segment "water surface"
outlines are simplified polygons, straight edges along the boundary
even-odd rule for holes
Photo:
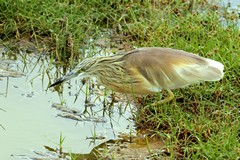
[[[46,150],[43,146],[49,146],[53,148],[58,148],[60,136],[61,132],[65,139],[63,145],[64,152],[83,153],[89,153],[93,147],[101,143],[110,139],[116,139],[119,133],[119,132],[128,133],[132,130],[131,123],[128,119],[130,115],[130,107],[121,107],[121,104],[115,104],[111,113],[108,111],[103,111],[103,105],[102,101],[104,97],[95,101],[93,107],[87,107],[88,113],[84,114],[86,117],[103,119],[106,122],[78,121],[57,116],[61,111],[51,107],[53,103],[59,103],[64,102],[63,104],[69,108],[74,108],[82,112],[84,111],[86,95],[83,91],[86,91],[86,86],[83,86],[82,92],[80,89],[81,83],[77,78],[67,83],[63,84],[62,94],[60,94],[53,89],[48,89],[48,85],[53,82],[57,74],[56,69],[54,65],[51,65],[50,60],[46,57],[34,54],[24,55],[27,53],[22,53],[17,56],[17,60],[12,60],[16,58],[10,58],[6,56],[0,55],[1,65],[0,65],[4,70],[8,69],[25,74],[24,76],[12,77],[2,77],[0,81],[0,112],[0,123],[5,129],[0,128],[0,159],[20,159],[28,157],[39,157],[32,151],[38,151],[45,152]],[[95,140],[87,138],[94,136],[94,135],[103,137],[106,139]],[[90,100],[94,100],[97,96],[91,95],[87,98]],[[126,111],[121,110],[120,108],[126,109]],[[76,93],[78,95],[76,101]],[[119,112],[124,112],[120,114]]]

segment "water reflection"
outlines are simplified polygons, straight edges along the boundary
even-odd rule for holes
[[[89,82],[83,85],[77,78],[60,86],[57,91],[54,89],[48,89],[49,84],[56,78],[60,77],[64,73],[64,68],[57,68],[51,64],[51,60],[43,55],[35,54],[18,53],[18,54],[11,64],[11,69],[18,72],[22,72],[26,75],[16,78],[4,77],[0,82],[0,123],[5,129],[0,128],[0,138],[1,142],[0,147],[1,150],[0,159],[20,159],[25,158],[21,155],[26,155],[29,157],[38,157],[35,152],[46,152],[45,146],[49,146],[53,148],[58,148],[60,133],[65,137],[63,148],[64,152],[83,153],[89,153],[91,149],[101,143],[110,139],[116,139],[119,132],[129,133],[132,123],[129,119],[131,112],[131,107],[126,107],[125,103],[120,101],[112,106],[107,103],[111,101],[111,95],[101,88],[95,91],[96,87],[88,87],[93,84]],[[75,120],[63,116],[63,111],[51,106],[56,103],[69,110],[75,110],[83,120]],[[11,59],[11,57],[2,54],[0,58],[3,61]]]

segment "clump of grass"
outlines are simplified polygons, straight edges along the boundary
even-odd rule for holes
[[[164,139],[168,151],[172,158],[207,159],[238,159],[240,156],[239,144],[240,138],[239,106],[240,102],[240,89],[239,85],[240,69],[239,70],[240,48],[239,37],[240,33],[235,20],[226,17],[233,17],[225,15],[228,26],[223,26],[218,13],[213,10],[204,10],[204,12],[198,12],[183,14],[185,15],[166,14],[165,18],[155,30],[151,30],[151,35],[149,34],[150,43],[147,41],[141,41],[148,46],[148,43],[153,46],[157,46],[157,44],[174,48],[183,49],[190,52],[198,53],[203,56],[211,58],[222,62],[225,66],[225,76],[220,82],[207,82],[199,85],[195,85],[182,89],[175,90],[175,100],[170,103],[155,107],[145,108],[140,108],[135,116],[137,128],[141,130],[148,130],[151,134],[155,134]],[[148,100],[143,102],[140,106],[152,103],[148,97]],[[152,101],[159,100],[153,97]]]
[[[171,26],[167,24],[160,26],[170,35],[165,35],[166,42],[177,48],[184,48],[189,51],[198,53],[202,55],[222,62],[225,66],[225,76],[220,82],[208,82],[197,85],[190,86],[184,89],[179,89],[174,91],[175,95],[175,100],[170,103],[155,107],[145,108],[140,108],[136,114],[136,125],[138,129],[149,130],[150,133],[158,135],[165,140],[167,150],[172,158],[207,159],[238,159],[240,155],[239,145],[240,137],[239,107],[240,101],[240,90],[239,83],[240,71],[239,67],[240,51],[239,37],[240,33],[238,28],[232,24],[224,28],[215,12],[210,11],[206,14],[190,14],[184,17],[178,18],[180,22],[176,23]],[[152,101],[146,101],[147,105]]]
[[[14,37],[19,39],[26,35],[28,35],[37,42],[47,36],[48,40],[47,42],[50,48],[53,48],[52,52],[58,61],[63,61],[70,58],[78,58],[79,45],[83,46],[87,44],[91,38],[101,37],[103,29],[113,29],[117,30],[121,33],[126,32],[119,29],[123,20],[124,21],[132,21],[136,16],[141,16],[146,10],[138,10],[136,15],[135,9],[139,7],[145,6],[150,2],[134,2],[132,5],[131,1],[124,1],[120,4],[119,1],[102,0],[84,1],[51,1],[42,1],[34,0],[32,1],[10,0],[3,3],[0,7],[1,11],[0,15],[0,19],[2,23],[0,31],[0,36],[5,40]]]
[[[170,36],[176,33],[167,30],[176,30],[176,27],[179,27],[179,17],[181,17],[192,11],[193,6],[197,6],[202,5],[203,1],[194,2],[199,5],[194,5],[193,1],[146,1],[121,1],[117,0],[113,1],[109,0],[75,1],[70,0],[64,1],[41,1],[35,0],[31,1],[13,0],[5,1],[0,6],[1,11],[0,16],[1,23],[0,28],[0,36],[5,40],[14,37],[20,39],[27,35],[30,38],[35,40],[38,46],[38,41],[45,39],[53,56],[59,61],[63,61],[68,59],[75,60],[80,56],[79,47],[83,48],[89,44],[89,40],[94,38],[101,37],[106,29],[111,31],[112,34],[118,34],[127,37],[122,39],[133,45],[141,46],[145,45],[169,46],[169,41],[166,35]],[[170,27],[169,29],[164,27]]]

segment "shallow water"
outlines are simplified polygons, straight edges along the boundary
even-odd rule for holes
[[[15,60],[8,60],[5,56],[0,56],[1,66],[7,68],[5,63],[13,70],[26,75],[14,78],[10,77],[3,77],[0,81],[0,111],[0,123],[5,129],[0,128],[0,159],[23,159],[27,157],[39,157],[32,151],[38,151],[45,152],[46,150],[43,146],[48,146],[52,148],[59,148],[59,141],[61,132],[65,139],[63,143],[63,149],[65,152],[80,153],[89,153],[91,149],[101,143],[110,139],[117,139],[119,132],[127,133],[132,132],[132,122],[128,119],[131,115],[130,111],[131,107],[119,107],[122,103],[116,103],[111,112],[102,110],[103,108],[102,100],[104,97],[100,96],[101,100],[94,101],[95,106],[86,108],[90,114],[83,114],[87,117],[91,116],[89,119],[95,118],[104,119],[105,122],[78,121],[58,116],[57,115],[62,112],[50,106],[54,103],[59,103],[63,101],[68,108],[75,108],[83,113],[86,95],[82,92],[86,90],[86,86],[83,86],[83,91],[79,91],[81,84],[77,78],[69,82],[63,84],[63,91],[61,95],[53,89],[48,89],[48,85],[53,82],[56,74],[56,70],[54,66],[50,64],[49,59],[43,56],[40,60],[38,55],[33,54],[27,55],[22,54]],[[93,137],[96,132],[96,136],[103,136],[105,139],[96,140],[88,139],[88,137]],[[78,98],[75,103],[76,94],[79,92]],[[97,97],[93,95],[90,95],[92,100]]]
[[[220,6],[221,5],[225,7],[227,7],[229,13],[233,13],[237,16],[235,17],[239,17],[240,11],[240,1],[238,0],[223,0],[220,2]],[[240,18],[239,18],[237,19],[236,20],[237,25],[240,29]],[[225,25],[228,23],[224,21],[223,20],[223,25]]]
[[[238,5],[240,5],[240,1],[238,0],[223,0],[224,5],[225,4],[230,3],[230,7],[232,8],[236,8],[234,9],[239,8]]]

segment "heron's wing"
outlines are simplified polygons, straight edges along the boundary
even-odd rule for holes
[[[197,83],[203,81],[212,81],[221,79],[223,75],[223,66],[221,63],[205,58],[189,53],[183,51],[166,48],[141,48],[143,49],[138,49],[131,52],[127,53],[126,57],[126,67],[129,71],[133,78],[138,79],[144,79],[145,82],[149,82],[152,86],[163,89],[171,89],[183,87],[190,84]]]

